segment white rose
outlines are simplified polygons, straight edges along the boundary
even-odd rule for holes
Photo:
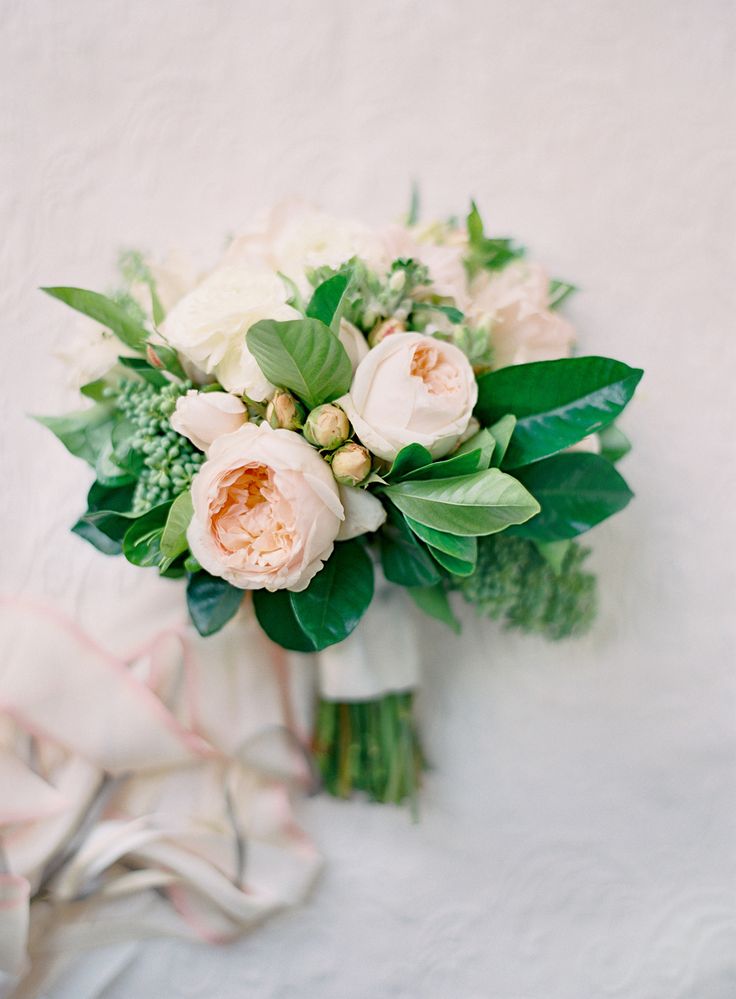
[[[305,271],[322,266],[338,267],[355,255],[373,263],[381,252],[380,241],[372,230],[357,221],[333,217],[299,201],[287,201],[277,206],[263,218],[258,226],[234,240],[225,256],[225,263],[239,263],[258,264],[282,273],[292,279],[305,294],[310,290]]]
[[[174,412],[169,419],[173,429],[187,438],[200,450],[206,452],[216,439],[239,429],[248,419],[246,407],[238,397],[224,392],[201,392],[192,389],[178,399]]]
[[[192,483],[193,517],[187,533],[190,549],[205,570],[243,589],[303,590],[329,557],[345,514],[330,467],[300,435],[290,430],[273,430],[265,422],[258,426],[248,423],[236,432],[217,439]]]
[[[283,282],[274,274],[241,266],[222,267],[211,274],[179,302],[167,317],[162,327],[165,338],[206,374],[214,374],[228,392],[244,394],[258,402],[268,398],[274,389],[262,373],[255,359],[246,346],[246,333],[252,325],[263,319],[288,320],[299,318],[299,314],[286,303],[286,293]]]
[[[63,342],[55,349],[54,354],[65,366],[69,388],[78,390],[84,385],[103,377],[115,367],[119,356],[136,356],[135,352],[129,348],[112,333],[91,319],[81,318],[76,322],[76,334],[70,337],[65,333]]]
[[[345,512],[345,518],[338,533],[337,540],[342,541],[351,539],[378,530],[386,520],[386,510],[378,498],[364,489],[356,487],[341,485],[339,489],[340,498]]]
[[[571,324],[557,313],[549,310],[549,279],[546,272],[538,265],[519,260],[496,272],[483,272],[476,277],[471,286],[471,303],[465,311],[472,325],[489,327],[495,368],[534,361],[551,360],[568,357],[575,341],[575,333]]]
[[[372,349],[358,367],[349,393],[337,401],[345,411],[362,443],[378,456],[391,461],[403,447],[411,443],[423,444],[435,458],[447,454],[455,445],[468,426],[477,398],[477,384],[470,364],[464,354],[454,345],[414,332],[393,334]]]

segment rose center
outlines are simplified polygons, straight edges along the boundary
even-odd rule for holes
[[[457,369],[448,362],[439,350],[431,342],[426,344],[420,344],[414,349],[410,370],[411,375],[421,380],[429,393],[433,395],[442,395],[457,391],[459,387],[459,379]]]
[[[241,552],[256,566],[271,567],[283,563],[294,544],[293,510],[290,503],[283,497],[274,480],[273,470],[263,465],[253,465],[236,470],[223,480],[210,510],[213,534],[221,550],[226,554]]]

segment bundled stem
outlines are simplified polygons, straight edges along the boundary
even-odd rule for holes
[[[318,709],[314,742],[314,756],[326,790],[335,797],[348,798],[358,791],[365,792],[371,800],[387,803],[400,803],[408,799],[415,811],[417,793],[424,763],[413,713],[413,691],[388,694],[376,700],[357,702],[337,702],[321,700]]]

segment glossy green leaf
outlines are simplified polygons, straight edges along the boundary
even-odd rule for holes
[[[324,648],[344,640],[354,629],[370,603],[374,593],[374,577],[373,564],[363,545],[357,541],[349,541],[336,544],[332,555],[303,592],[291,593],[291,603],[296,620],[318,651]]]
[[[483,428],[461,444],[454,453],[453,457],[480,449],[483,456],[483,463],[482,467],[489,467],[496,448],[496,440],[493,434],[490,430]]]
[[[566,299],[579,290],[576,286],[568,282],[557,279],[554,279],[549,282],[549,294],[548,305],[550,309],[557,309]]]
[[[383,573],[387,580],[403,587],[428,586],[441,581],[441,574],[424,544],[420,543],[409,528],[401,514],[395,513],[384,526],[379,535],[380,553]]]
[[[609,425],[600,432],[599,436],[601,448],[601,455],[609,461],[615,463],[627,455],[631,449],[631,443],[625,434],[616,425]]]
[[[487,446],[482,445],[471,451],[454,455],[444,460],[436,461],[409,472],[402,476],[402,481],[409,481],[439,479],[468,475],[487,468],[490,462],[490,454]]]
[[[598,455],[587,453],[567,453],[557,455],[518,470],[519,479],[541,504],[541,513],[522,526],[510,529],[510,533],[543,542],[554,542],[574,537],[588,530],[625,507],[633,495],[625,481],[610,462]]]
[[[447,533],[468,536],[481,536],[501,531],[513,524],[521,524],[538,512],[539,507],[536,501],[516,479],[494,468],[468,476],[438,480],[403,482],[386,488],[385,493],[404,514],[421,524]]]
[[[191,492],[187,490],[177,496],[171,505],[162,535],[160,545],[163,555],[169,558],[175,558],[188,549],[187,534],[187,529],[192,518],[193,510]]]
[[[90,489],[87,498],[88,511],[70,528],[73,533],[87,541],[100,551],[108,555],[118,555],[122,553],[122,539],[134,516],[129,513],[133,500],[135,486],[131,483],[114,487],[107,487],[96,481]]]
[[[406,590],[418,607],[426,614],[440,621],[450,627],[458,635],[461,629],[460,623],[451,607],[447,593],[442,584],[435,585],[437,586],[410,589]]]
[[[405,516],[406,522],[411,530],[423,541],[432,547],[448,554],[454,558],[462,561],[474,563],[477,557],[477,537],[459,536],[430,528]]]
[[[237,613],[244,596],[244,591],[221,579],[202,571],[190,576],[186,593],[188,610],[192,621],[200,635],[208,636],[217,632]]]
[[[502,463],[514,431],[516,424],[516,417],[511,414],[507,414],[492,425],[489,431],[495,440],[496,444],[491,461],[491,465],[498,468]]]
[[[283,322],[265,320],[254,324],[247,333],[247,344],[266,378],[274,384],[290,390],[302,399],[311,409],[322,403],[332,401],[349,390],[352,374],[352,367],[346,351],[339,340],[325,324],[314,318]]]
[[[309,653],[316,651],[317,647],[310,637],[302,629],[293,610],[290,592],[285,590],[271,592],[264,590],[258,590],[253,593],[254,610],[260,626],[269,638],[278,645],[290,651]]]
[[[351,273],[342,272],[332,276],[317,287],[314,292],[306,310],[307,317],[319,320],[336,334],[339,329],[343,300],[351,278]]]
[[[141,378],[156,388],[160,388],[165,386],[170,383],[161,370],[153,366],[149,361],[144,358],[136,357],[119,357],[117,362],[124,367],[135,372]]]
[[[164,562],[166,557],[161,551],[160,542],[171,504],[168,502],[155,507],[133,521],[124,535],[122,547],[125,558],[133,564],[142,567],[159,567]]]
[[[97,404],[89,408],[59,416],[33,416],[35,420],[52,431],[70,453],[84,460],[93,467],[96,465],[99,453],[106,441],[109,441],[115,418],[113,407],[107,404]]]
[[[416,470],[432,463],[432,457],[429,451],[421,445],[415,443],[406,446],[400,450],[385,476],[386,481],[399,481],[405,476]]]
[[[621,362],[602,357],[581,357],[509,366],[481,376],[478,380],[479,396],[475,414],[484,423],[489,424],[511,411],[517,418],[517,423],[503,463],[504,468],[517,468],[556,453],[612,422],[629,402],[643,373]]]
[[[130,317],[124,309],[112,300],[96,292],[70,287],[46,287],[41,290],[101,324],[112,332],[124,343],[132,349],[140,352],[144,352],[148,334],[144,327]]]
[[[439,565],[450,573],[457,576],[470,576],[475,570],[476,566],[474,561],[467,561],[459,559],[441,550],[432,547],[428,547],[429,552]]]

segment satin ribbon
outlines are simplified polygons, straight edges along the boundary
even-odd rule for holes
[[[188,628],[167,629],[127,656],[117,658],[52,610],[8,599],[0,601],[0,970],[15,980],[18,995],[31,995],[71,948],[162,931],[219,942],[230,939],[279,909],[303,899],[322,863],[315,847],[295,823],[289,791],[310,778],[297,731],[289,662],[272,659],[272,651],[246,607],[219,635],[203,640]],[[147,918],[130,917],[130,906],[144,903]]]

